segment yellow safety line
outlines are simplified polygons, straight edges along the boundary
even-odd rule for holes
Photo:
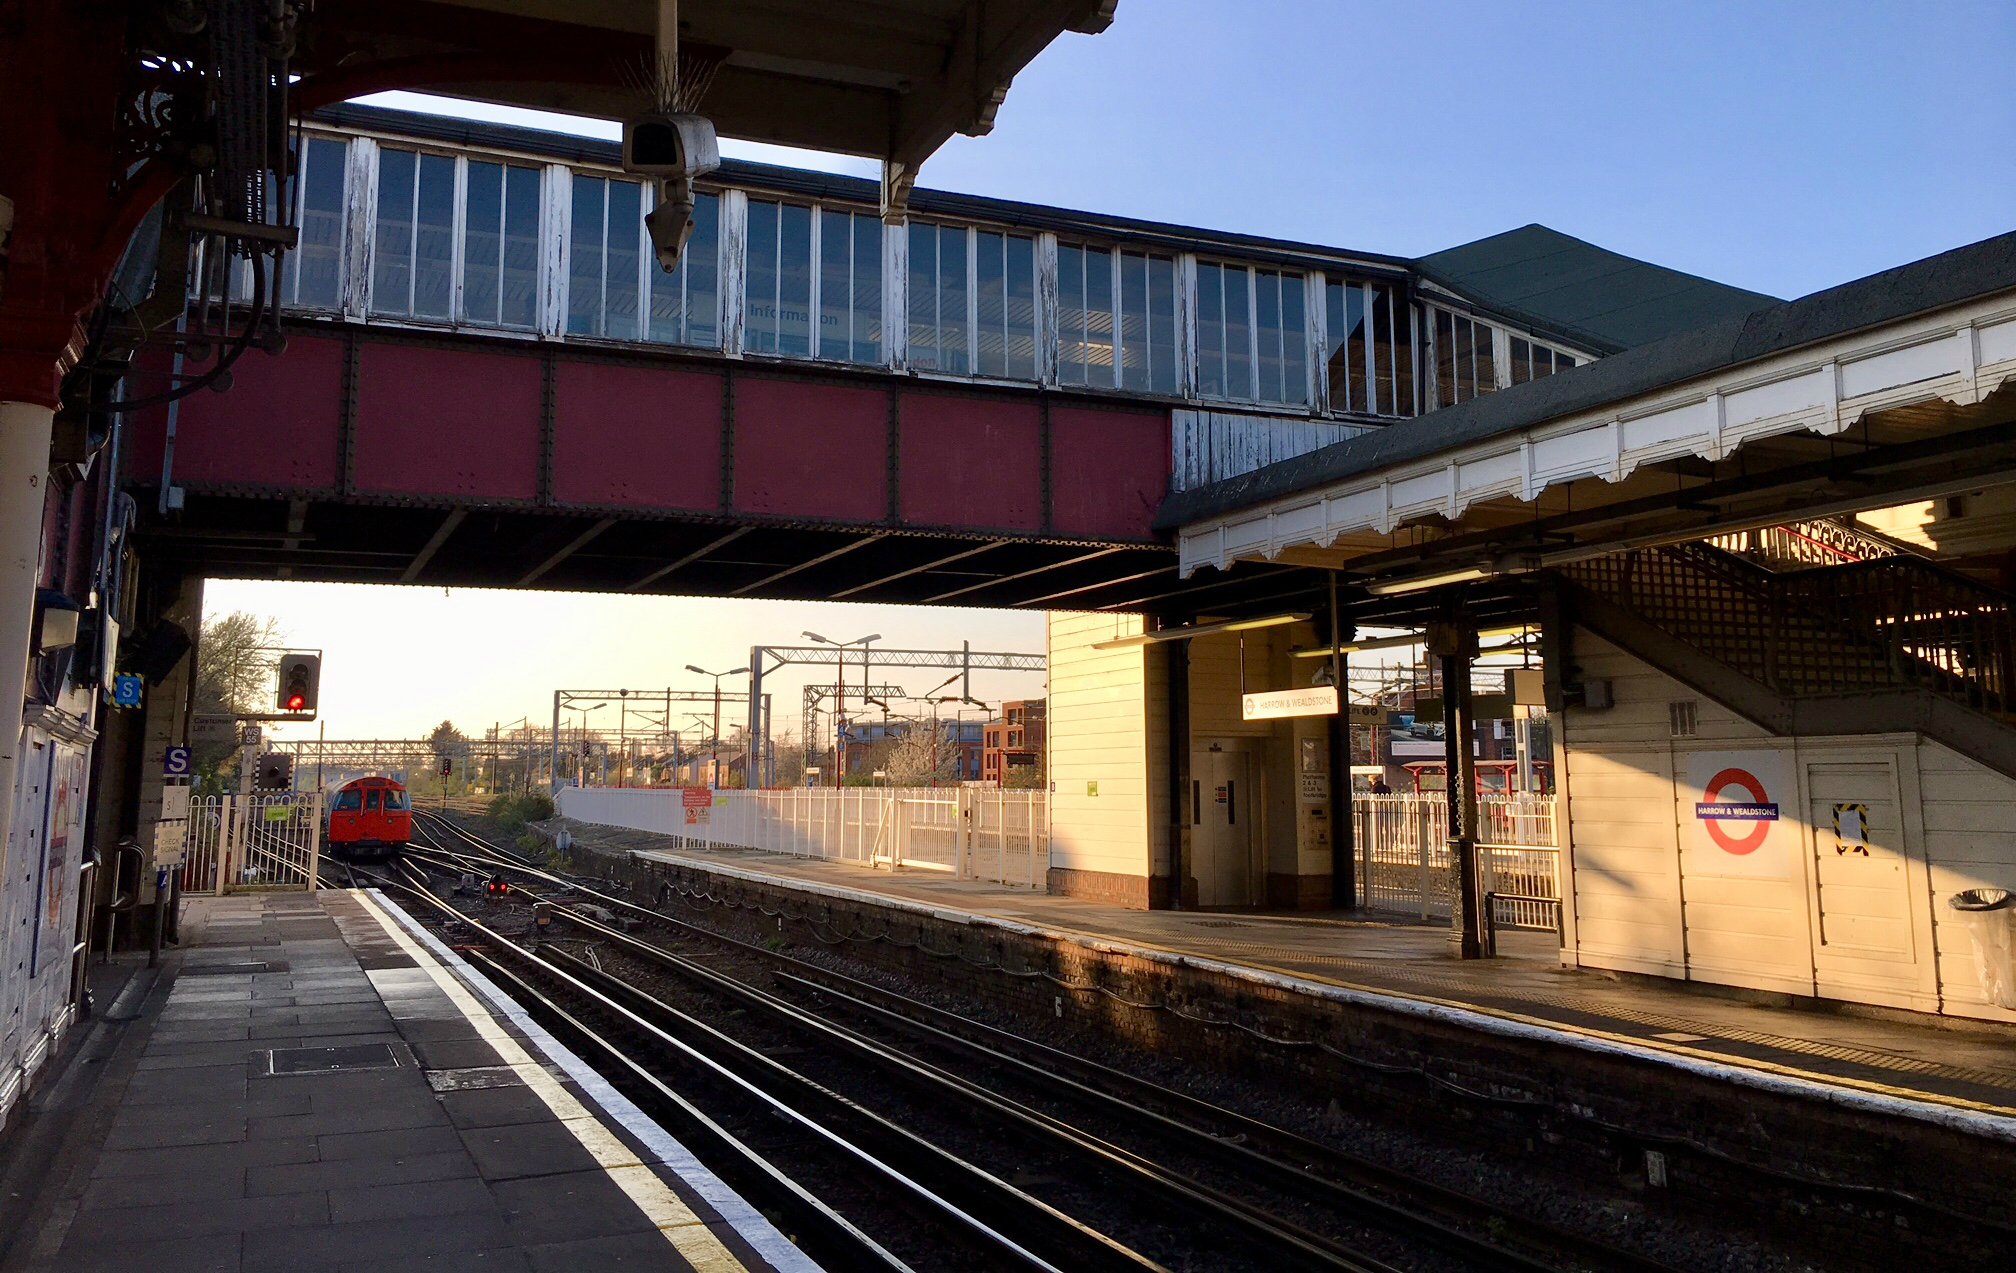
[[[650,1167],[645,1164],[532,1056],[448,969],[414,940],[363,890],[350,891],[407,955],[417,962],[519,1079],[540,1098],[611,1179],[631,1199],[697,1273],[749,1273],[745,1265]]]

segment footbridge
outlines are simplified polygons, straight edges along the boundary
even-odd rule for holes
[[[228,388],[135,417],[126,468],[152,556],[166,566],[215,575],[732,596],[1156,611],[1186,587],[1157,509],[1177,491],[1587,362],[1620,346],[1614,335],[1513,313],[1441,281],[1432,266],[1391,257],[917,190],[904,217],[884,219],[873,182],[731,162],[699,196],[693,239],[676,274],[658,272],[641,232],[650,190],[621,174],[613,144],[346,105],[309,120],[293,195],[302,243],[270,282],[195,265],[194,310],[209,313],[270,290],[285,312],[285,352],[238,359]],[[1257,562],[1209,584],[1225,600],[1277,590],[1282,568]]]

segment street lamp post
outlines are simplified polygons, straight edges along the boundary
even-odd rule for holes
[[[719,673],[711,672],[694,665],[687,665],[687,670],[696,674],[713,678],[713,710],[711,758],[711,786],[718,791],[720,787],[719,751],[719,739],[721,704],[721,681],[724,677],[748,674],[750,669],[746,666]],[[745,783],[747,770],[745,765]]]
[[[863,686],[865,691],[869,684],[868,644],[881,639],[881,634],[872,634],[846,642],[837,642],[811,631],[805,631],[801,634],[815,643],[834,646],[836,650],[837,675],[835,773],[833,786],[842,786],[845,767],[846,719],[844,677],[844,654],[846,649],[857,645],[862,647],[864,658]]]

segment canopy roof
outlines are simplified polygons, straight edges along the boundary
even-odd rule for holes
[[[1117,0],[877,0],[873,4],[806,0],[679,0],[681,74],[712,81],[697,106],[724,136],[880,158],[893,165],[906,185],[919,163],[954,133],[985,134],[1015,75],[1062,32],[1098,33],[1110,24]],[[648,107],[659,7],[657,0],[320,0],[304,18],[294,69],[302,75],[295,98],[306,109],[381,90],[410,89],[516,106],[621,120]]]

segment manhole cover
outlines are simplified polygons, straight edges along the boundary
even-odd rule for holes
[[[239,975],[265,973],[270,970],[267,962],[249,962],[223,963],[184,966],[180,975],[185,977],[223,975]]]
[[[267,1052],[269,1074],[307,1074],[379,1068],[396,1068],[400,1063],[390,1044],[373,1043],[332,1047],[312,1048],[272,1049]]]

